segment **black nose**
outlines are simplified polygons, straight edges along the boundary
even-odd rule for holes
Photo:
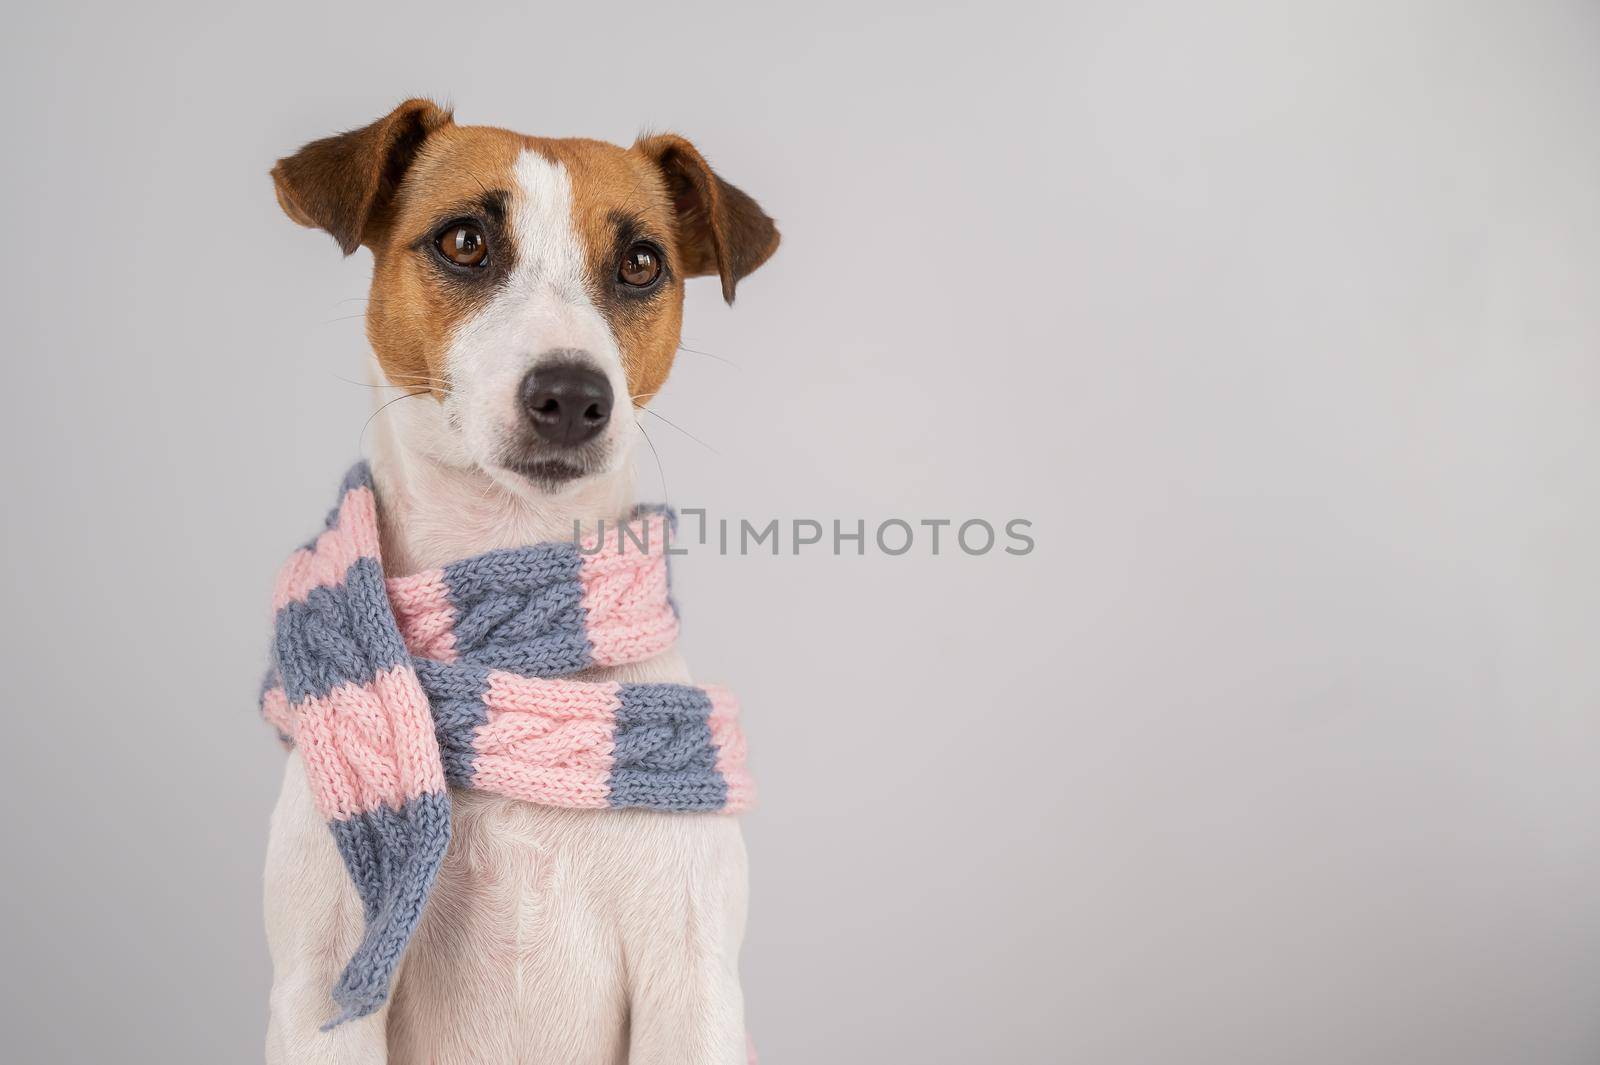
[[[563,363],[534,369],[524,378],[521,389],[521,399],[524,410],[537,434],[549,442],[563,446],[574,446],[591,440],[605,428],[612,410],[613,392],[607,377],[594,369],[573,363]]]

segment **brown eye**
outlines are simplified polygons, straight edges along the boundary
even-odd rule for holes
[[[662,271],[659,255],[652,246],[642,243],[635,243],[629,247],[623,256],[619,265],[618,278],[625,284],[635,287],[647,287],[657,280]]]
[[[486,264],[488,255],[487,241],[481,229],[473,223],[460,223],[449,227],[437,239],[437,248],[452,263],[465,267],[479,267]]]

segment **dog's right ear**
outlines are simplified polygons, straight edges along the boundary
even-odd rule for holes
[[[279,160],[271,172],[280,206],[291,219],[302,225],[328,231],[347,256],[382,232],[393,195],[428,134],[452,122],[452,113],[427,99],[410,99],[371,125],[311,142],[292,155]]]

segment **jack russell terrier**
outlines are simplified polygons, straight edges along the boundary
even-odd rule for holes
[[[365,328],[382,377],[404,398],[377,420],[366,497],[382,500],[370,555],[389,585],[489,552],[572,541],[575,531],[621,520],[633,510],[630,458],[638,408],[661,389],[678,350],[685,279],[714,274],[730,304],[738,282],[774,254],[780,237],[753,199],[719,177],[686,139],[648,135],[627,149],[588,139],[537,139],[497,128],[458,126],[445,108],[412,99],[369,126],[310,143],[272,169],[279,204],[295,223],[328,231],[347,255],[365,245],[375,257]],[[329,993],[375,919],[375,905],[358,890],[343,842],[337,848],[317,779],[315,742],[296,736],[271,824],[265,875],[265,920],[274,969],[266,1060],[275,1064],[731,1065],[748,1057],[738,963],[746,910],[746,856],[737,818],[669,809],[542,805],[478,787],[448,789],[448,829],[414,926],[406,928],[377,1001],[339,1016]],[[648,654],[594,660],[572,680],[527,682],[697,692],[671,643]]]

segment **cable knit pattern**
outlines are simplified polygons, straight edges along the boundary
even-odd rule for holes
[[[735,701],[724,689],[675,684],[619,684],[565,679],[583,669],[643,661],[672,647],[679,627],[670,598],[665,548],[672,515],[663,509],[641,510],[628,522],[584,543],[549,543],[492,552],[411,576],[385,579],[378,547],[378,503],[368,470],[362,463],[350,471],[324,532],[290,558],[276,581],[273,657],[261,694],[261,712],[283,741],[300,749],[313,793],[364,904],[365,934],[331,994],[340,1009],[328,1026],[377,1010],[418,921],[448,844],[450,787],[482,789],[519,800],[571,807],[642,807],[673,811],[736,812],[754,798]]]

